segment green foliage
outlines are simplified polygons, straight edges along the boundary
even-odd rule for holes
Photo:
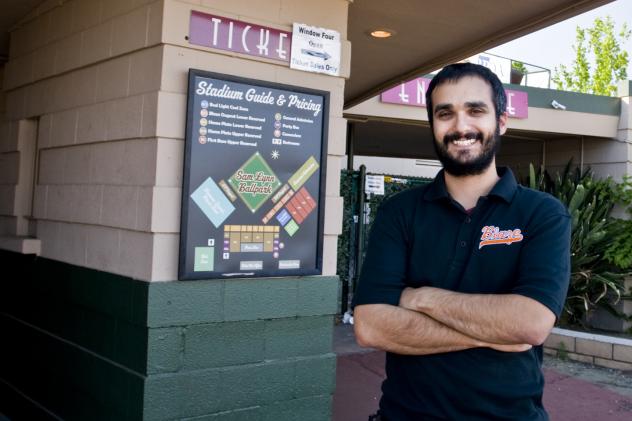
[[[615,237],[610,247],[604,253],[605,259],[621,269],[628,269],[632,268],[632,220],[617,220],[613,226]]]
[[[512,60],[511,65],[512,68],[524,74],[528,73],[527,72],[527,69],[523,62]]]
[[[620,257],[616,241],[632,241],[632,230],[621,231],[621,224],[629,224],[610,216],[612,209],[617,205],[630,205],[630,184],[628,179],[621,183],[616,183],[610,178],[599,180],[594,178],[591,169],[581,171],[577,168],[571,169],[572,162],[569,162],[564,171],[553,178],[545,171],[536,171],[531,164],[528,183],[533,188],[550,193],[566,205],[571,216],[571,277],[563,322],[571,324],[584,324],[585,316],[597,306],[611,307],[609,300],[619,301],[624,291],[623,280],[629,273],[630,264]],[[618,262],[614,262],[615,257],[619,258]]]
[[[558,348],[557,351],[557,356],[559,359],[564,361],[568,359],[568,351],[564,343],[565,342],[559,342]]]
[[[338,237],[337,260],[337,273],[340,277],[342,282],[348,283],[350,278],[349,267],[352,257],[352,250],[351,246],[352,236],[353,214],[353,205],[357,191],[357,179],[360,177],[352,171],[342,170],[341,173],[340,190],[340,194],[343,198],[344,203],[343,214],[343,221],[342,234]]]
[[[575,52],[575,58],[570,68],[563,65],[556,69],[552,79],[558,89],[577,92],[613,96],[617,90],[616,85],[618,81],[627,79],[627,68],[629,61],[629,53],[620,47],[630,38],[631,32],[624,21],[620,30],[616,33],[614,20],[608,15],[606,18],[596,18],[590,28],[576,28],[576,40],[573,48]],[[594,69],[590,64],[594,62]]]
[[[632,220],[628,220],[616,219],[613,224],[613,234],[614,238],[612,244],[604,253],[606,260],[623,270],[632,269]],[[615,199],[620,203],[628,204],[632,202],[632,177],[626,176],[616,191],[617,198]],[[628,211],[632,211],[631,207]]]

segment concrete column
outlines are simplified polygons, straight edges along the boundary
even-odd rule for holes
[[[11,54],[4,73],[5,121],[2,126],[2,153],[8,154],[0,176],[1,203],[14,213],[0,211],[0,215],[14,216],[28,208],[27,196],[12,188],[3,189],[3,180],[23,182],[33,190],[32,214],[37,222],[36,236],[41,242],[40,258],[0,246],[0,263],[18,276],[0,284],[0,329],[16,341],[0,361],[0,395],[12,397],[6,416],[37,418],[50,413],[65,419],[178,419],[196,417],[219,419],[330,419],[336,356],[331,352],[333,317],[337,310],[336,243],[341,230],[343,202],[339,194],[340,161],[344,155],[346,125],[342,115],[344,84],[348,76],[350,47],[346,38],[348,1],[269,0],[258,2],[243,0],[72,0],[44,2],[29,14],[11,33]],[[189,67],[328,91],[330,95],[325,211],[323,276],[296,278],[176,281],[177,269],[186,108],[186,80]],[[192,9],[291,31],[293,21],[338,30],[343,38],[343,71],[340,78],[297,71],[282,63],[189,44],[186,39]],[[28,181],[28,166],[19,154],[28,147],[38,155],[37,179]],[[22,125],[36,135],[24,149],[8,146]],[[35,130],[24,121],[38,122]],[[16,228],[11,235],[25,232]]]
[[[632,81],[623,81],[619,83],[618,90],[618,95],[621,99],[621,112],[619,120],[617,139],[625,144],[622,154],[626,161],[626,167],[625,174],[632,175]]]

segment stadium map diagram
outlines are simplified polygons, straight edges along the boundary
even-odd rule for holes
[[[181,278],[241,276],[268,276],[280,273],[295,274],[318,269],[318,237],[322,224],[318,209],[321,195],[321,168],[324,96],[278,88],[203,76],[192,71],[190,86],[187,134],[188,148],[187,162],[189,173],[183,191],[183,202],[188,213],[183,215],[181,249]]]

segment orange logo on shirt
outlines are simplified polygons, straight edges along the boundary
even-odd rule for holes
[[[500,230],[499,227],[491,226],[486,226],[482,228],[482,233],[481,240],[479,244],[479,249],[487,245],[500,244],[504,244],[509,245],[515,242],[519,242],[523,240],[523,236],[520,229],[506,230]]]

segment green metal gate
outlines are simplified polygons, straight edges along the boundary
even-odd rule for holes
[[[340,307],[340,314],[345,314],[349,309],[364,257],[372,222],[380,204],[391,196],[403,190],[429,183],[433,179],[404,176],[395,176],[379,174],[367,174],[365,167],[361,166],[359,171],[341,170],[341,195],[344,200],[343,227],[338,243],[337,272],[342,282],[342,293]],[[366,182],[367,176],[376,176],[384,181],[384,194],[366,193]]]

